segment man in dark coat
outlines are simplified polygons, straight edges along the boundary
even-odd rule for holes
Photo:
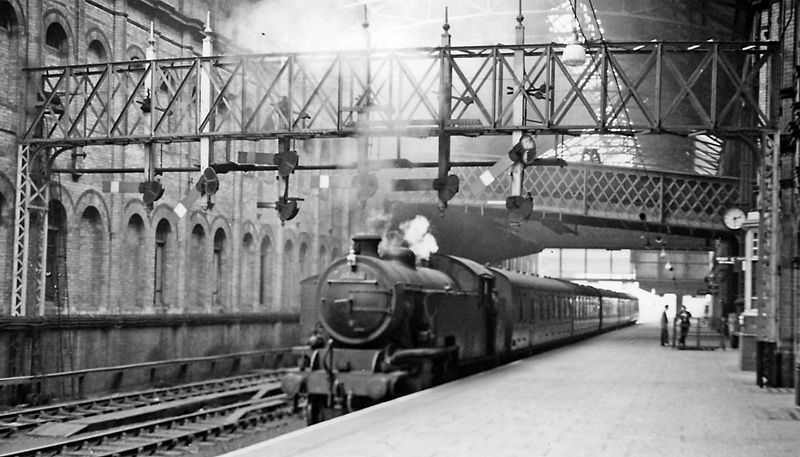
[[[685,344],[686,337],[688,334],[691,323],[690,321],[692,314],[687,310],[685,306],[681,306],[681,311],[675,319],[679,321],[680,330],[679,347],[685,347],[686,343]]]
[[[669,343],[669,339],[668,324],[669,322],[667,314],[668,309],[670,305],[665,305],[664,310],[661,317],[661,346],[667,346]]]

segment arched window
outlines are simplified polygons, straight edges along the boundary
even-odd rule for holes
[[[257,305],[254,302],[254,281],[253,274],[255,270],[253,265],[254,261],[254,242],[251,233],[246,233],[243,238],[242,242],[239,289],[239,311],[251,311],[255,310]]]
[[[70,314],[69,303],[66,299],[67,285],[66,267],[67,263],[67,236],[66,213],[62,204],[56,200],[52,200],[49,205],[48,216],[48,228],[45,288],[45,298],[48,305],[52,304],[54,308],[49,308],[48,313],[52,309],[59,314]]]
[[[124,258],[120,261],[122,272],[121,284],[122,292],[119,300],[121,312],[142,312],[149,304],[146,294],[142,293],[148,288],[145,255],[146,251],[144,241],[145,237],[144,222],[141,216],[134,213],[130,218],[125,231],[123,243],[123,254]]]
[[[0,80],[4,90],[0,92],[0,104],[4,105],[3,110],[3,116],[7,116],[7,110],[15,110],[19,108],[20,82],[17,73],[21,66],[20,61],[21,45],[21,34],[18,29],[18,20],[15,10],[8,1],[0,1],[0,38],[0,61],[4,67],[3,76]]]
[[[281,303],[278,304],[278,310],[285,311],[293,308],[293,303],[299,303],[298,297],[295,296],[296,285],[299,283],[297,263],[295,257],[295,248],[293,242],[290,240],[285,243],[284,248],[283,261],[282,268],[283,280],[281,284]]]
[[[327,258],[327,251],[325,246],[321,245],[319,250],[318,263],[318,269],[317,273],[320,274],[324,271],[327,266],[328,259]]]
[[[90,206],[83,211],[80,220],[77,235],[75,239],[77,243],[76,249],[78,260],[77,265],[85,266],[86,271],[80,272],[93,279],[92,281],[77,280],[81,276],[75,276],[76,281],[70,281],[76,290],[70,292],[70,299],[77,310],[84,312],[104,311],[106,304],[103,296],[107,279],[105,248],[105,231],[103,227],[102,220],[97,208]]]
[[[298,256],[299,270],[300,275],[298,279],[299,280],[305,279],[309,275],[309,271],[308,247],[308,245],[306,242],[301,243]]]
[[[270,278],[271,280],[271,242],[268,237],[264,237],[261,244],[259,264],[259,302],[263,307],[270,308],[272,304],[271,289]]]
[[[54,21],[47,29],[45,37],[45,44],[56,51],[60,54],[66,54],[68,51],[68,37],[64,28],[58,23]]]
[[[169,288],[168,273],[169,244],[170,234],[172,230],[168,219],[162,219],[158,224],[156,229],[155,240],[154,275],[154,309],[165,311],[169,309],[168,290]]]
[[[139,47],[135,45],[130,45],[127,50],[126,53],[128,60],[143,60],[145,56],[144,51]]]
[[[223,229],[219,228],[215,233],[214,238],[212,269],[212,303],[215,310],[219,311],[225,309],[227,283],[226,278],[225,252],[226,250],[226,235]]]
[[[190,238],[188,259],[187,278],[187,305],[186,307],[188,312],[201,312],[209,310],[209,306],[207,292],[207,268],[208,260],[207,255],[206,236],[205,231],[201,225],[197,224],[193,228]]]
[[[99,40],[94,40],[90,42],[88,47],[87,58],[87,62],[91,64],[101,63],[105,63],[108,59],[105,47]]]
[[[0,30],[4,30],[10,32],[18,25],[17,15],[10,3],[6,1],[2,1],[0,4]]]

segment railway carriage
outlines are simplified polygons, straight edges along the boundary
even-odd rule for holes
[[[553,346],[635,322],[639,310],[635,297],[556,279],[536,277],[484,266],[472,260],[434,253],[427,261],[419,262],[409,248],[397,247],[378,252],[379,237],[355,237],[352,253],[333,262],[321,275],[304,280],[301,285],[301,331],[312,336],[308,340],[309,350],[299,371],[283,377],[283,390],[292,397],[306,396],[307,422],[314,423],[393,398],[413,392]]]

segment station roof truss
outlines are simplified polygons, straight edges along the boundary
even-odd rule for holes
[[[776,129],[775,100],[764,99],[760,94],[776,94],[776,90],[763,90],[774,81],[779,61],[778,46],[772,42],[608,42],[587,44],[587,63],[575,68],[562,62],[563,44],[538,44],[424,48],[323,53],[296,53],[182,58],[24,69],[28,79],[35,82],[37,105],[21,140],[23,144],[66,147],[106,144],[196,141],[204,136],[213,140],[336,137],[363,135],[424,137],[444,134],[469,136],[507,134],[516,131],[543,133],[705,133],[719,135],[749,133]],[[209,110],[201,112],[197,100],[201,77],[213,84]],[[514,53],[524,50],[524,71],[515,70]],[[513,108],[521,102],[525,108],[524,120],[514,120]],[[449,94],[439,94],[442,81],[451,83]]]
[[[683,135],[758,136],[766,161],[775,162],[768,140],[777,144],[780,56],[778,43],[772,42],[607,42],[586,44],[587,61],[581,66],[568,66],[561,60],[565,44],[533,44],[348,51],[333,53],[285,53],[161,59],[24,69],[29,107],[19,146],[14,244],[14,279],[11,315],[44,314],[44,290],[47,236],[48,168],[40,174],[40,152],[51,159],[65,150],[87,146],[243,140],[328,138],[366,136],[448,137],[453,136],[508,135],[520,132],[567,135],[663,133]],[[529,175],[538,207],[564,213],[565,205],[575,205],[567,214],[575,223],[617,219],[622,212],[631,227],[644,221],[681,226],[703,232],[717,228],[719,203],[737,201],[736,183],[717,178],[643,175],[623,170],[569,167],[566,171],[537,170]],[[481,206],[488,196],[465,191],[454,202]],[[478,167],[462,171],[468,181],[475,181]],[[777,189],[776,172],[764,177]],[[492,187],[482,192],[496,194],[504,191]],[[760,206],[772,209],[775,197]],[[709,167],[718,159],[709,153]],[[31,217],[38,210],[44,218]]]

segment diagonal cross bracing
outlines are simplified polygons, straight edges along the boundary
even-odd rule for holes
[[[517,47],[504,45],[331,53],[303,53],[161,59],[150,62],[129,62],[26,69],[27,77],[40,82],[39,103],[21,142],[28,144],[75,146],[113,142],[195,141],[201,136],[223,139],[296,137],[340,137],[357,134],[352,124],[345,121],[352,116],[353,104],[379,100],[382,115],[373,121],[372,135],[438,135],[440,124],[451,135],[504,134],[521,130],[544,132],[668,131],[677,134],[703,130],[723,134],[774,129],[772,110],[759,105],[758,90],[772,83],[760,80],[763,69],[778,63],[778,49],[773,42],[743,43],[702,42],[694,43],[646,42],[642,43],[607,43],[588,47],[589,63],[581,67],[567,67],[561,60],[563,44],[523,45],[526,63],[523,75],[507,64]],[[438,85],[442,78],[440,60],[446,59],[455,76],[453,93],[462,94],[448,120],[440,119]],[[211,73],[213,109],[201,116],[195,109],[198,73],[200,67]],[[515,120],[506,115],[518,103],[525,103],[533,119]],[[155,120],[143,115],[142,102],[152,86],[152,113],[157,113]],[[545,87],[545,96],[531,97],[530,90],[536,87]],[[288,103],[287,109],[267,109],[283,100]],[[618,119],[622,112],[632,113],[629,123]],[[740,125],[741,118],[756,119],[755,125]],[[732,116],[733,106],[740,107],[742,115]],[[265,122],[265,118],[279,116],[278,122]],[[163,118],[172,116],[168,130]],[[471,103],[463,103],[463,96],[469,96]]]

